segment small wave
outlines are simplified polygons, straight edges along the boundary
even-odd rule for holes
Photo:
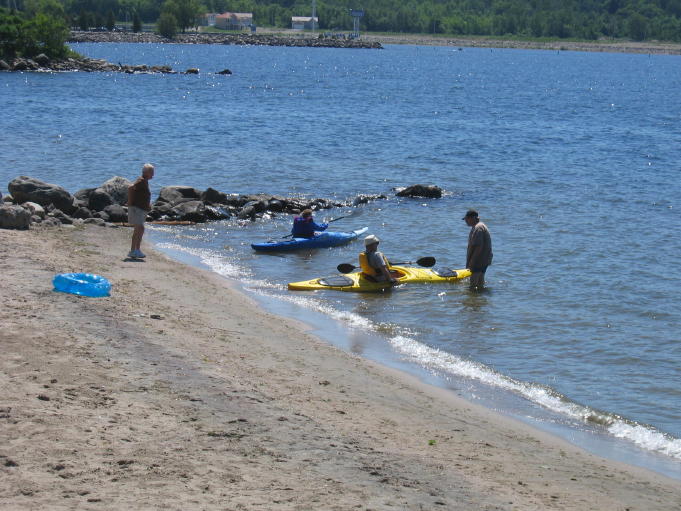
[[[341,311],[319,300],[309,297],[298,295],[287,295],[275,294],[260,288],[251,289],[252,292],[260,295],[279,299],[318,312],[325,314],[335,320],[341,321],[345,324],[353,328],[360,328],[366,330],[376,330],[376,326],[368,319],[358,314],[347,311]]]
[[[188,247],[178,244],[165,242],[155,245],[160,249],[164,249],[171,250],[188,254],[198,258],[201,262],[211,270],[220,275],[233,279],[243,279],[244,276],[250,276],[251,272],[245,268],[236,264],[225,257],[224,254],[208,249],[203,249]]]
[[[561,394],[546,386],[519,381],[499,373],[482,364],[462,359],[453,354],[429,347],[411,338],[403,336],[397,336],[390,339],[391,345],[409,360],[425,368],[478,381],[490,386],[513,392],[522,396],[530,401],[559,414],[588,423],[604,426],[615,437],[630,441],[647,450],[658,452],[677,459],[681,459],[681,440],[661,432],[650,426],[629,421],[617,415],[604,412],[573,402]]]
[[[252,278],[252,273],[226,259],[224,255],[213,250],[192,248],[173,243],[159,243],[157,247],[189,254],[196,257],[211,270],[223,276],[240,281],[246,290],[255,294],[280,300],[321,313],[352,328],[369,331],[387,336],[392,347],[407,360],[423,368],[480,382],[488,386],[512,392],[551,411],[579,421],[604,427],[613,436],[633,443],[644,449],[663,454],[676,459],[681,459],[681,441],[650,426],[633,422],[615,414],[601,411],[577,403],[547,386],[518,380],[502,374],[481,363],[463,359],[453,354],[426,345],[409,336],[410,332],[392,325],[378,324],[359,314],[348,311],[341,311],[315,297],[281,293],[287,289],[284,285]],[[400,335],[393,335],[397,329]]]

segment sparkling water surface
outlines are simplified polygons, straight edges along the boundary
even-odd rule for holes
[[[388,200],[316,213],[319,220],[349,215],[332,226],[344,231],[365,226],[384,240],[380,248],[393,260],[414,260],[425,255],[436,256],[439,266],[463,267],[468,229],[461,218],[467,208],[476,207],[492,232],[495,255],[486,293],[472,294],[464,284],[403,286],[388,293],[370,296],[334,292],[298,293],[286,291],[286,283],[335,273],[336,264],[355,261],[362,244],[278,256],[253,253],[250,243],[288,234],[290,217],[279,216],[252,223],[231,221],[188,227],[152,228],[148,236],[164,250],[197,258],[213,270],[239,280],[257,294],[294,305],[298,318],[320,314],[342,322],[347,328],[375,334],[395,356],[462,391],[479,384],[527,404],[514,413],[565,424],[576,432],[593,429],[626,445],[665,461],[666,473],[681,477],[681,346],[677,292],[681,285],[681,245],[679,234],[679,162],[681,158],[681,59],[667,56],[403,46],[368,50],[190,45],[78,44],[73,47],[85,55],[128,64],[171,65],[174,69],[201,68],[201,75],[48,74],[0,73],[2,190],[13,177],[27,175],[62,185],[70,191],[96,186],[116,174],[133,178],[146,160],[157,164],[152,193],[166,185],[182,184],[234,193],[265,193],[346,199],[361,193],[386,193]],[[391,189],[415,183],[434,183],[447,190],[442,200],[398,199]],[[214,74],[227,67],[233,75]]]

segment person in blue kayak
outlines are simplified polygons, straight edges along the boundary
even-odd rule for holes
[[[397,281],[394,274],[390,270],[390,264],[385,256],[377,250],[380,239],[374,235],[369,235],[364,239],[365,251],[359,254],[359,261],[362,274],[370,280],[377,282],[390,282],[396,285]]]
[[[317,224],[314,220],[311,209],[304,209],[300,216],[294,218],[293,226],[291,232],[294,238],[313,238],[316,232],[323,231],[328,228],[328,223],[323,223]]]

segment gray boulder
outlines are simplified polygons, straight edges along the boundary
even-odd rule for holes
[[[71,218],[62,211],[58,209],[54,209],[47,215],[51,218],[58,220],[61,224],[68,225],[73,224],[73,219]]]
[[[268,202],[267,206],[267,210],[274,212],[280,212],[284,211],[286,205],[285,201],[278,199],[273,199]]]
[[[70,215],[74,218],[81,219],[88,219],[92,217],[92,213],[91,212],[88,208],[82,206],[77,208],[75,212]]]
[[[17,205],[10,205],[2,204],[0,207],[0,228],[7,229],[28,229],[31,221],[31,213],[26,209]]]
[[[0,71],[7,71],[11,70],[11,68],[7,62],[3,60],[0,59]]]
[[[374,200],[384,199],[388,198],[384,195],[372,195],[360,194],[351,201],[351,205],[355,206],[368,203]]]
[[[50,64],[50,59],[43,53],[42,53],[37,56],[36,56],[34,60],[38,64],[42,67],[46,67]]]
[[[46,212],[44,208],[38,204],[33,202],[24,202],[21,206],[29,211],[32,216],[34,215],[39,217],[41,219],[45,218]]]
[[[231,214],[229,210],[225,208],[209,205],[205,205],[205,210],[206,218],[210,220],[221,220],[230,218]]]
[[[106,222],[103,219],[99,218],[88,218],[83,220],[84,225],[85,224],[92,224],[100,226],[105,226]]]
[[[48,217],[40,223],[41,227],[58,227],[62,225],[62,222],[58,219],[54,217]]]
[[[250,208],[257,213],[260,213],[266,211],[268,206],[268,202],[264,200],[254,200],[249,202],[244,205],[244,209],[249,208]]]
[[[226,203],[227,199],[227,195],[214,189],[209,187],[201,194],[200,199],[204,202],[216,204],[222,204]]]
[[[2,202],[7,203],[14,203],[14,201],[11,195],[4,195],[2,198]]]
[[[122,206],[118,204],[113,204],[104,208],[103,212],[107,214],[110,222],[127,222],[128,220],[127,210]]]
[[[197,201],[184,202],[173,207],[172,213],[176,215],[179,220],[195,222],[201,223],[207,221],[205,206],[203,202],[197,200]]]
[[[98,211],[100,212],[94,212],[92,216],[94,218],[100,218],[106,222],[110,221],[109,216],[106,212],[102,211]]]
[[[132,182],[120,176],[116,176],[103,183],[99,188],[111,196],[115,204],[126,205],[128,196],[128,187],[132,185]]]
[[[63,188],[57,185],[51,184],[32,178],[25,176],[21,176],[12,180],[8,185],[8,189],[17,203],[34,202],[44,207],[50,204],[54,204],[56,208],[66,211],[72,209],[74,197]]]
[[[405,197],[416,197],[439,198],[442,196],[442,189],[434,185],[427,185],[417,184],[415,185],[409,186],[397,192],[396,196]]]
[[[246,206],[237,214],[237,218],[241,220],[249,219],[254,220],[255,218],[256,212],[254,207],[252,206]]]
[[[250,200],[245,196],[241,196],[233,194],[227,196],[225,201],[226,202],[222,203],[232,207],[241,207]]]
[[[92,211],[102,211],[108,206],[114,204],[113,198],[105,191],[101,188],[97,188],[90,193],[88,200],[88,208]]]
[[[162,188],[161,188],[157,202],[160,203],[166,203],[175,204],[183,199],[201,200],[201,191],[189,186],[167,186]]]
[[[75,200],[80,201],[86,204],[89,202],[89,198],[91,194],[97,188],[86,188],[84,189],[78,190],[77,192],[73,194]]]

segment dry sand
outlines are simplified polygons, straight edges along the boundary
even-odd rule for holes
[[[149,249],[146,262],[126,262],[130,229],[86,227],[0,232],[2,278],[0,402],[0,507],[4,510],[58,509],[277,510],[622,510],[681,510],[681,482],[601,458],[398,373],[339,350],[306,333],[302,324],[268,314],[218,276],[179,264]],[[52,275],[69,271],[86,271],[105,275],[113,283],[112,297],[95,300],[52,291]]]

